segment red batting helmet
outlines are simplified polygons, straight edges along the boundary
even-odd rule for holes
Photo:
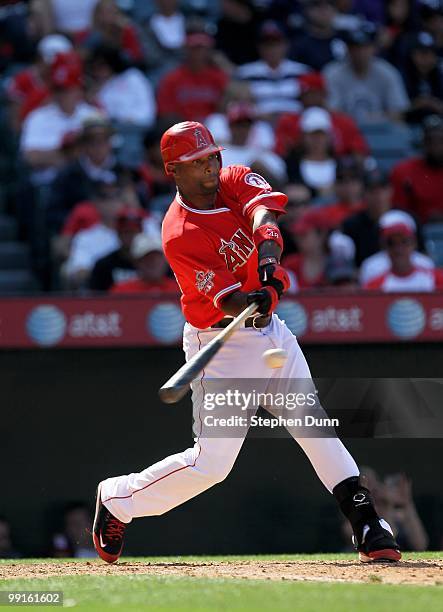
[[[172,163],[191,161],[208,155],[212,153],[219,153],[224,149],[216,144],[210,131],[201,123],[192,121],[186,121],[174,125],[163,134],[160,145],[161,151],[166,173],[171,174],[167,168],[167,163]]]

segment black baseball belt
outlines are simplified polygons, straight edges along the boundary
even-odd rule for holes
[[[252,316],[246,319],[244,325],[245,328],[254,327],[260,329],[268,326],[271,320],[271,315],[260,315],[256,316]],[[225,328],[233,321],[233,317],[225,317],[211,326],[211,328]]]

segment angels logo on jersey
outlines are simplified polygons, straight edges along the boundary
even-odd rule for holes
[[[229,271],[231,272],[235,271],[238,267],[244,265],[254,249],[254,244],[241,229],[238,229],[228,241],[221,239],[222,246],[220,248],[218,252],[224,256],[226,265]]]
[[[205,272],[202,270],[196,272],[196,286],[199,291],[207,294],[214,286],[213,279],[215,274],[212,270],[208,270]]]
[[[248,185],[259,188],[272,190],[271,187],[264,177],[256,173],[251,172],[245,175],[244,180]]]
[[[196,147],[199,148],[203,148],[209,146],[207,142],[200,129],[195,129],[194,133],[196,140]]]

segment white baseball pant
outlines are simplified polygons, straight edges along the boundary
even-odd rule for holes
[[[190,499],[225,479],[231,470],[243,443],[248,427],[236,429],[234,437],[214,437],[213,428],[208,428],[203,417],[205,384],[216,384],[217,391],[221,392],[231,386],[234,379],[252,379],[256,388],[261,381],[262,387],[257,392],[266,391],[270,378],[279,391],[287,392],[291,381],[310,380],[311,376],[308,365],[295,337],[275,313],[269,326],[262,329],[242,328],[235,332],[192,385],[192,392],[195,444],[182,452],[169,456],[138,473],[108,478],[102,484],[102,501],[109,511],[121,521],[128,523],[135,517],[160,515]],[[359,473],[356,463],[338,437],[299,437],[300,431],[295,427],[287,427],[288,432],[302,448],[322,482],[330,492],[340,482]],[[210,341],[221,330],[217,329],[200,330],[186,323],[184,330],[183,346],[187,360]],[[283,368],[271,370],[266,366],[262,357],[263,352],[271,348],[284,348],[289,355]],[[274,409],[262,406],[272,414]]]

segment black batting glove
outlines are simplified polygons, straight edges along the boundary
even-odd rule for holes
[[[257,312],[263,315],[271,314],[275,309],[278,303],[279,299],[278,293],[274,287],[270,286],[266,286],[261,289],[252,291],[247,294],[247,304],[249,305],[255,301],[258,305]]]

